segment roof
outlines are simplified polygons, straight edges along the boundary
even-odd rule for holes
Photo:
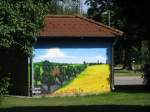
[[[52,16],[48,15],[50,16],[46,16],[44,22],[45,25],[44,26],[40,31],[40,36],[47,37],[113,37],[122,36],[123,34],[123,32],[114,28],[110,27],[99,22],[93,21],[95,20],[88,19],[84,17],[76,16],[58,16],[54,15]]]

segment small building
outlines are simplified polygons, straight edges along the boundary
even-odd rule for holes
[[[44,67],[42,68],[41,68],[34,63],[40,63],[39,58],[38,56],[42,54],[42,50],[47,49],[47,53],[49,49],[49,53],[43,56],[40,56],[44,58],[42,62],[46,61],[50,59],[50,63],[56,66],[53,72],[53,76],[58,76],[55,81],[57,80],[57,85],[50,83],[48,84],[53,86],[50,88],[55,91],[56,86],[59,85],[63,84],[63,82],[60,84],[60,83],[61,81],[60,77],[56,74],[61,71],[60,66],[62,67],[65,64],[70,67],[71,66],[82,65],[88,65],[109,64],[111,68],[110,81],[110,87],[113,91],[114,87],[113,66],[113,47],[117,39],[123,35],[123,32],[116,29],[103,24],[102,23],[93,21],[93,20],[78,16],[53,16],[50,15],[45,17],[44,26],[40,31],[40,35],[37,40],[37,43],[33,46],[35,50],[34,56],[32,58],[28,59],[28,64],[25,65],[27,66],[22,66],[26,69],[23,71],[29,71],[22,74],[24,78],[20,77],[21,72],[17,73],[20,74],[20,75],[15,75],[18,76],[20,81],[17,82],[13,81],[15,86],[13,91],[21,91],[16,94],[23,95],[32,95],[32,93],[35,87],[35,81],[37,86],[38,85],[36,89],[39,88],[44,81],[37,81],[37,82],[33,79],[35,78],[40,80],[41,78],[34,74],[39,72],[36,71],[42,72],[38,74],[40,75],[38,76],[42,76],[41,74],[46,74]],[[102,51],[104,50],[105,57],[101,58],[103,57],[96,58],[96,54],[97,54]],[[43,88],[48,88],[45,83],[42,87]],[[35,71],[34,67],[37,67],[37,70]],[[78,54],[79,58],[75,58]],[[47,67],[47,69],[52,69],[52,67],[50,68]],[[71,56],[65,54],[69,53]],[[63,54],[60,50],[64,51]],[[91,55],[95,53],[95,56]],[[102,62],[101,59],[105,59]],[[81,60],[81,62],[77,61]],[[21,88],[20,86],[16,85],[21,85]],[[52,80],[49,81],[53,82]],[[39,55],[38,54],[40,51]],[[82,56],[80,55],[83,54]],[[72,64],[77,64],[75,65]]]

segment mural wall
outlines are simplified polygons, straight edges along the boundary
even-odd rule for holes
[[[51,48],[47,49],[35,49],[35,53],[33,61],[34,63],[34,67],[33,86],[34,90],[38,89],[39,93],[43,95],[56,96],[64,96],[77,95],[81,95],[98,94],[104,92],[109,92],[110,90],[110,68],[109,64],[106,64],[107,56],[106,54],[107,50],[106,48]]]

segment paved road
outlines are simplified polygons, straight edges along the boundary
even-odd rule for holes
[[[122,76],[118,77],[120,76],[115,76],[115,85],[142,85],[143,83],[143,79],[139,76]]]

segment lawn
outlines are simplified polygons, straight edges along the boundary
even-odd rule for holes
[[[142,66],[140,64],[137,64],[133,65],[133,70],[129,70],[123,69],[122,68],[123,65],[115,65],[115,66],[114,69],[115,67],[114,74],[116,76],[142,76],[142,71],[141,70]]]
[[[142,72],[139,70],[135,71],[133,70],[131,71],[127,70],[123,69],[125,70],[114,70],[114,75],[117,76],[142,76]]]
[[[117,92],[113,92],[111,93],[106,93],[98,95],[88,96],[79,96],[61,97],[35,97],[31,98],[17,97],[3,97],[3,100],[1,104],[1,108],[10,108],[14,107],[35,106],[65,106],[90,105],[137,105],[146,106],[150,106],[150,94],[148,93],[133,93]]]

